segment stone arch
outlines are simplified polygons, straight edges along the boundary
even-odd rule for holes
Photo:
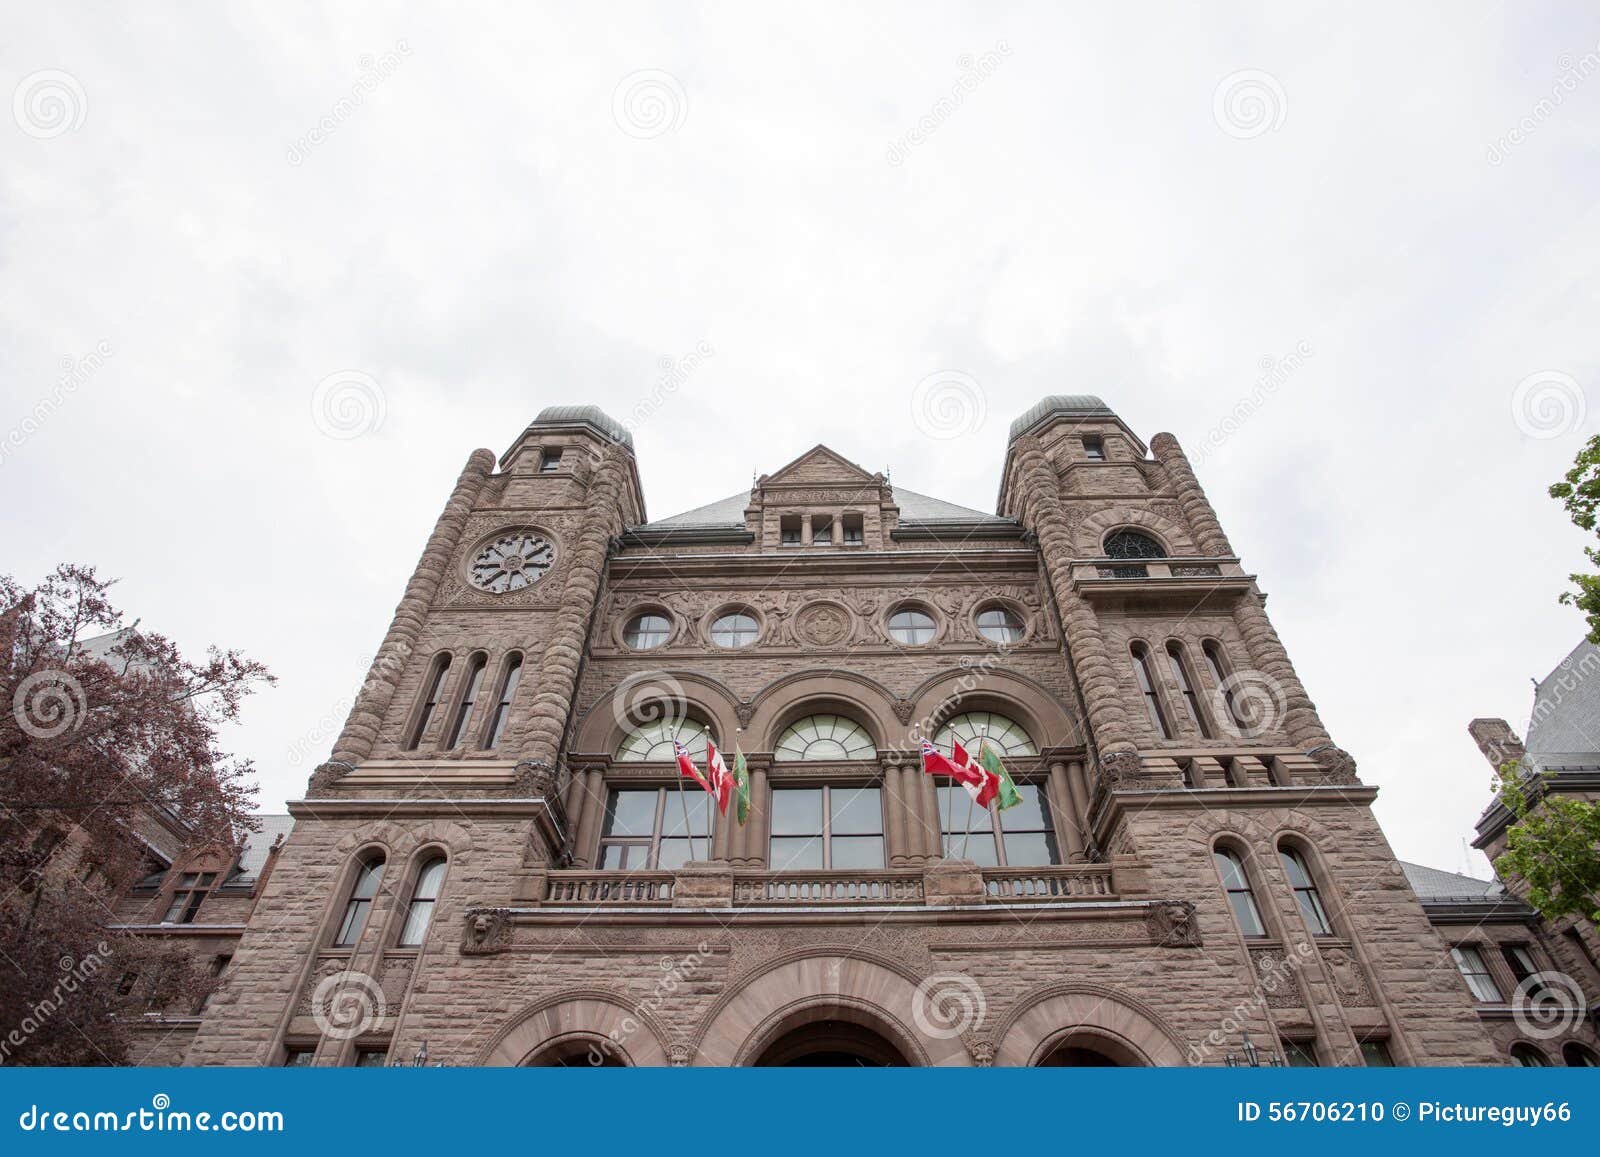
[[[803,716],[819,713],[836,713],[853,718],[865,728],[880,752],[894,746],[890,741],[895,734],[894,695],[875,680],[849,671],[798,672],[773,681],[757,693],[751,701],[752,715],[744,731],[756,745],[752,750],[771,751],[783,729]]]
[[[909,697],[914,704],[910,727],[923,726],[966,711],[993,711],[1010,717],[1023,726],[1039,751],[1058,746],[1078,746],[1084,743],[1078,717],[1055,695],[1031,678],[1005,670],[979,670],[975,667],[969,670],[941,673],[926,680]],[[911,747],[922,737],[916,734],[898,746]]]
[[[1201,554],[1187,529],[1175,520],[1145,508],[1128,506],[1104,509],[1085,518],[1078,528],[1077,545],[1081,557],[1100,557],[1107,534],[1118,529],[1133,529],[1150,534],[1163,544],[1171,556],[1195,556]]]
[[[731,747],[730,739],[738,729],[737,696],[723,683],[713,678],[687,670],[663,669],[632,675],[603,694],[584,713],[578,724],[573,751],[587,754],[613,756],[628,731],[619,715],[625,716],[627,712],[615,710],[617,697],[637,690],[649,694],[647,680],[661,688],[661,699],[673,701],[690,714],[707,722],[718,741]]]
[[[611,1048],[631,1066],[658,1067],[670,1065],[670,1056],[663,1042],[666,1036],[651,1016],[625,1003],[618,995],[600,990],[568,990],[534,1004],[503,1026],[479,1053],[476,1063],[483,1066],[520,1066],[543,1050],[577,1040],[589,1040],[599,1048]]]
[[[1046,987],[1014,1008],[995,1029],[995,1066],[1033,1066],[1061,1046],[1081,1043],[1132,1063],[1155,1066],[1181,1066],[1187,1064],[1181,1038],[1156,1011],[1133,997],[1102,985],[1060,984]]]
[[[835,951],[782,958],[721,997],[696,1040],[696,1065],[737,1066],[755,1064],[767,1047],[797,1025],[825,1016],[850,1021],[873,1029],[895,1045],[913,1066],[961,1066],[971,1062],[960,1039],[937,1037],[918,1029],[914,1006],[918,980],[910,971],[874,954]]]

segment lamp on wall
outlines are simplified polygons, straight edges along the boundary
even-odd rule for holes
[[[1275,1052],[1262,1053],[1252,1042],[1249,1032],[1245,1031],[1242,1036],[1242,1057],[1230,1051],[1226,1056],[1226,1063],[1231,1067],[1282,1067],[1282,1062]]]

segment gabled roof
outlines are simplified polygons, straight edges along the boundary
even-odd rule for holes
[[[1584,640],[1537,686],[1529,724],[1525,734],[1525,746],[1530,755],[1546,757],[1536,760],[1542,766],[1558,763],[1571,766],[1594,762],[1600,753],[1600,648]]]
[[[900,523],[981,522],[1010,526],[1011,520],[898,487],[892,487],[893,498],[900,507]],[[750,492],[741,492],[717,501],[633,529],[639,530],[737,528],[744,528],[744,512],[751,502]]]
[[[1482,902],[1498,900],[1508,895],[1498,881],[1480,879],[1423,865],[1401,861],[1400,865],[1417,897],[1425,903],[1448,900]]]
[[[859,483],[872,484],[879,480],[874,475],[821,443],[760,480],[763,484],[804,483],[815,484]]]
[[[266,863],[269,851],[280,838],[287,839],[294,825],[293,816],[286,814],[269,813],[258,815],[262,825],[258,831],[248,833],[245,846],[240,856],[237,871],[227,882],[228,886],[245,887],[253,885]]]

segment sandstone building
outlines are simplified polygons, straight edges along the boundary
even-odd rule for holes
[[[370,1064],[425,1056],[444,1064],[1222,1064],[1255,1055],[1293,1064],[1504,1064],[1508,1045],[1445,950],[1439,914],[1421,902],[1369,810],[1375,793],[1328,734],[1265,612],[1263,597],[1170,434],[1145,442],[1097,397],[1053,396],[1013,423],[995,515],[909,492],[820,445],[727,500],[651,522],[627,430],[592,406],[545,409],[501,457],[475,451],[448,498],[332,755],[292,807],[293,829],[256,894],[224,983],[184,1047],[187,1064]],[[1021,785],[1021,806],[973,816],[965,794],[921,773],[918,743],[992,745]],[[673,741],[703,758],[707,738],[749,757],[752,808],[745,824],[680,790]]]

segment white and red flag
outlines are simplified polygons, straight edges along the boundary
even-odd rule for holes
[[[735,789],[735,782],[733,774],[728,768],[715,744],[708,737],[707,748],[707,760],[712,792],[716,800],[718,811],[725,814]]]
[[[999,778],[967,753],[958,742],[953,741],[953,756],[945,756],[929,741],[923,740],[921,744],[924,773],[947,776],[959,783],[979,806],[987,808],[999,792]]]
[[[694,764],[687,748],[681,741],[674,740],[674,748],[678,767],[681,775],[692,780],[709,793],[716,794],[708,781]]]

